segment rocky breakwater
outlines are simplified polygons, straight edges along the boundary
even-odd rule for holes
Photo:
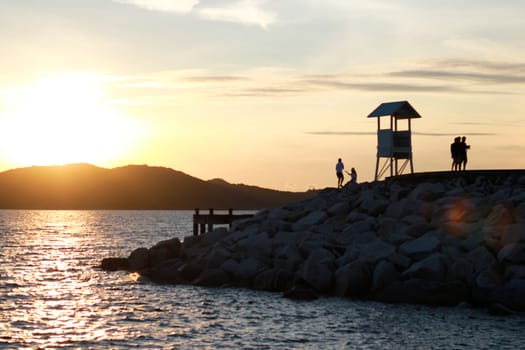
[[[342,190],[326,189],[314,198],[271,210],[262,210],[252,218],[235,222],[231,231],[221,228],[200,236],[188,236],[181,243],[177,238],[161,242],[150,248],[138,248],[126,258],[109,258],[102,261],[101,267],[108,270],[122,269],[137,272],[156,282],[208,286],[239,286],[284,293],[288,297],[308,299],[323,295],[434,305],[455,305],[465,302],[475,305],[490,306],[497,314],[525,310],[525,176],[508,174],[496,176],[478,176],[471,178],[456,175],[437,180],[413,181],[390,180],[379,182],[346,185]]]

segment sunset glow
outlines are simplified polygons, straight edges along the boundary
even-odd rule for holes
[[[106,103],[104,99],[104,92],[97,82],[96,75],[85,73],[69,73],[52,75],[36,81],[30,85],[16,89],[13,93],[13,98],[4,118],[4,130],[9,130],[1,140],[2,153],[13,163],[23,165],[49,165],[82,162],[100,163],[122,155],[131,145],[137,134],[136,126],[128,119]]]

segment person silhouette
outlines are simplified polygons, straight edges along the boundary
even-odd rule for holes
[[[341,158],[339,158],[335,168],[336,170],[336,174],[338,181],[337,188],[341,188],[343,185],[344,177],[343,173],[344,167],[344,165]]]
[[[466,145],[466,138],[464,135],[461,139],[460,146],[458,147],[459,149],[459,155],[460,161],[459,166],[459,170],[466,170],[467,158],[467,150],[470,149],[470,145]]]
[[[357,173],[354,167],[352,167],[351,170],[351,172],[345,171],[350,177],[350,183],[357,183]]]
[[[461,145],[460,140],[461,140],[460,136],[457,136],[454,140],[454,141],[450,146],[451,155],[452,161],[451,169],[452,171],[456,171],[460,170],[461,163],[460,160],[460,151]]]

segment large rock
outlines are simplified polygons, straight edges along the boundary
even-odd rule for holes
[[[187,282],[180,271],[178,269],[183,263],[178,259],[171,259],[165,261],[162,263],[149,270],[147,274],[150,279],[158,283],[178,284]]]
[[[147,267],[149,264],[149,250],[146,248],[138,248],[133,251],[132,252],[128,258],[129,268],[132,271],[137,271]]]
[[[337,202],[329,208],[328,208],[327,212],[330,216],[334,216],[347,215],[350,210],[350,205],[346,202]]]
[[[246,256],[270,256],[272,252],[272,241],[266,232],[255,234],[256,235],[251,235],[237,242],[233,249],[235,251],[241,253]]]
[[[159,242],[153,246],[150,250],[151,251],[157,249],[165,249],[167,252],[169,258],[174,258],[179,257],[182,249],[182,244],[178,238],[171,238],[173,239],[164,240]]]
[[[231,257],[231,252],[219,243],[216,243],[211,250],[207,255],[207,268],[215,268],[219,267],[227,260]]]
[[[400,280],[401,274],[397,270],[394,264],[386,260],[382,260],[377,264],[373,273],[372,288],[373,291],[381,290],[388,286],[392,283]]]
[[[367,296],[370,291],[371,285],[371,273],[368,265],[360,261],[356,261],[341,267],[335,272],[335,294],[338,296],[363,297]]]
[[[363,262],[373,264],[382,259],[386,259],[396,251],[396,247],[377,238],[366,244],[362,244],[358,246],[360,251],[358,259]]]
[[[525,243],[513,243],[507,245],[499,251],[497,257],[500,262],[504,262],[516,264],[525,263]]]
[[[445,279],[445,275],[447,271],[446,266],[446,262],[444,256],[440,253],[436,253],[424,259],[413,264],[410,268],[403,272],[403,276],[414,279],[419,279],[433,281],[442,281]]]
[[[500,303],[514,310],[525,311],[525,279],[516,279],[508,282],[504,285],[492,291],[490,297],[491,301],[494,302]]]
[[[234,278],[238,280],[252,280],[255,276],[266,268],[264,264],[254,257],[249,257],[238,262],[236,269],[230,271]],[[225,269],[225,267],[222,268]]]
[[[491,226],[494,226],[503,229],[507,227],[513,223],[514,219],[512,213],[506,206],[502,204],[497,204],[492,210],[486,219],[486,223]]]
[[[485,270],[494,265],[497,261],[494,255],[488,249],[483,246],[479,246],[479,247],[469,252],[466,256],[467,259],[472,262],[474,267],[475,273],[479,273],[480,271]]]
[[[332,286],[333,273],[330,267],[334,261],[334,256],[327,250],[320,248],[311,253],[307,260],[305,262],[300,273],[301,278],[309,285],[316,290],[320,292],[326,292],[330,290]]]
[[[312,212],[311,213],[297,221],[291,228],[295,231],[299,231],[307,229],[322,222],[327,219],[327,215],[324,211],[320,210]]]
[[[105,258],[101,261],[101,265],[100,268],[104,270],[109,271],[125,270],[129,269],[129,263],[127,258]]]
[[[440,183],[431,183],[425,182],[418,185],[410,194],[410,198],[426,201],[432,201],[436,199],[441,197],[445,192],[445,187]]]
[[[215,268],[213,269],[207,269],[202,272],[192,283],[192,284],[200,286],[204,286],[217,287],[227,284],[231,281],[229,276],[226,272],[219,268]]]
[[[518,223],[509,225],[507,229],[502,234],[501,239],[502,247],[512,243],[525,243],[525,222]]]
[[[276,249],[274,256],[273,263],[274,265],[291,272],[295,272],[304,260],[301,255],[299,251],[298,244],[291,243],[283,247]]]
[[[406,242],[400,246],[399,251],[402,254],[411,257],[417,258],[425,256],[430,254],[438,250],[440,246],[441,242],[433,233],[428,233],[416,239]]]

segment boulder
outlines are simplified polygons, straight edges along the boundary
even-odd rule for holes
[[[255,256],[259,257],[264,256],[270,256],[272,252],[272,241],[266,232],[251,235],[239,241],[233,246],[232,250],[241,253],[246,256]]]
[[[507,245],[500,250],[497,256],[498,261],[510,263],[515,264],[521,264],[525,263],[525,243],[513,243]]]
[[[205,263],[197,260],[195,261],[190,261],[185,263],[178,268],[178,270],[181,274],[182,278],[186,280],[187,281],[192,281],[196,279],[202,272],[204,269]]]
[[[428,233],[418,238],[407,242],[406,242],[399,247],[399,252],[404,255],[416,258],[428,255],[438,250],[441,243],[434,233]]]
[[[290,211],[282,208],[279,208],[271,210],[268,213],[268,219],[271,220],[284,220],[285,217],[290,214]]]
[[[472,286],[474,282],[475,276],[475,271],[473,263],[465,258],[461,257],[457,259],[457,260],[453,262],[446,276],[446,281],[459,281],[463,282],[468,286]]]
[[[420,184],[410,193],[409,197],[415,199],[426,201],[433,201],[441,197],[445,192],[445,187],[440,183],[431,183],[425,182]]]
[[[494,267],[481,271],[477,276],[475,280],[476,286],[481,289],[490,290],[497,288],[503,284],[503,277],[498,269]]]
[[[367,198],[362,201],[360,205],[360,209],[364,211],[369,215],[373,217],[376,217],[383,213],[390,203],[387,200],[383,199],[370,198]]]
[[[368,265],[360,261],[356,261],[336,269],[335,276],[335,289],[334,291],[337,296],[364,297],[369,294],[371,286],[371,274]]]
[[[291,272],[295,272],[300,265],[304,260],[301,255],[298,246],[295,244],[291,243],[287,245],[276,250],[274,255],[273,264],[274,266],[278,266],[281,268]]]
[[[509,265],[505,267],[505,269],[504,276],[505,280],[520,279],[524,279],[525,281],[525,265]]]
[[[382,259],[386,259],[396,251],[396,247],[391,244],[385,242],[380,239],[375,238],[371,241],[367,243],[358,245],[358,249],[360,250],[358,260],[366,263],[370,263],[374,264],[378,261]]]
[[[501,204],[497,204],[492,210],[487,217],[486,220],[487,225],[497,227],[501,229],[505,228],[513,223],[514,219],[512,213],[505,205]]]
[[[299,231],[307,229],[322,222],[328,218],[327,214],[323,211],[322,210],[318,210],[310,213],[304,217],[298,220],[292,227],[293,231]]]
[[[333,273],[329,265],[332,265],[334,261],[334,256],[327,250],[320,248],[311,253],[307,260],[305,262],[300,272],[300,277],[311,287],[320,292],[326,292],[330,290],[332,286],[332,277]]]
[[[479,273],[480,271],[485,270],[494,265],[497,261],[493,253],[490,252],[487,248],[483,246],[479,246],[479,247],[469,252],[466,256],[467,259],[473,263],[475,273]]]
[[[419,279],[433,281],[442,281],[445,279],[446,271],[446,264],[444,256],[440,253],[434,253],[426,258],[413,264],[411,267],[404,271],[402,275],[409,278],[414,279]]]
[[[327,211],[328,215],[333,216],[347,215],[350,210],[350,205],[346,202],[338,202],[329,207]]]
[[[505,231],[501,234],[501,239],[502,247],[512,243],[525,243],[525,222],[518,223],[509,225]]]
[[[219,268],[214,268],[212,269],[205,269],[196,279],[192,281],[192,284],[199,286],[204,286],[217,287],[221,286],[230,282],[230,278],[226,272]]]
[[[401,280],[401,275],[396,268],[394,264],[386,260],[382,260],[377,264],[373,273],[372,286],[372,290],[375,291],[381,290],[383,289],[392,283]]]
[[[277,271],[276,269],[269,269],[261,272],[254,278],[253,283],[252,285],[254,289],[259,290],[271,291],[275,291],[274,285],[274,281]]]
[[[525,200],[515,207],[513,212],[514,218],[517,223],[525,223]]]
[[[264,264],[254,257],[248,257],[238,262],[235,270],[230,271],[235,279],[240,280],[252,280],[255,276],[266,268]]]
[[[167,260],[160,264],[149,270],[147,274],[150,279],[158,283],[178,284],[182,283],[186,283],[187,281],[182,274],[178,269],[183,263],[178,259],[173,259]]]
[[[492,292],[492,299],[497,302],[501,303],[514,310],[525,311],[525,298],[523,297],[525,294],[525,279],[515,279],[508,282],[501,287]]]
[[[129,262],[127,258],[104,258],[101,262],[100,268],[104,270],[109,271],[125,270],[129,269]]]
[[[161,249],[165,249],[169,258],[174,258],[179,257],[180,254],[182,249],[182,244],[178,238],[171,238],[173,239],[164,240],[159,242],[153,246],[150,250]]]
[[[216,243],[211,250],[207,255],[207,268],[215,268],[219,267],[227,260],[231,257],[231,252],[219,243]]]
[[[149,250],[146,248],[138,248],[133,251],[132,252],[128,258],[129,268],[132,271],[137,271],[147,267],[149,264]]]

